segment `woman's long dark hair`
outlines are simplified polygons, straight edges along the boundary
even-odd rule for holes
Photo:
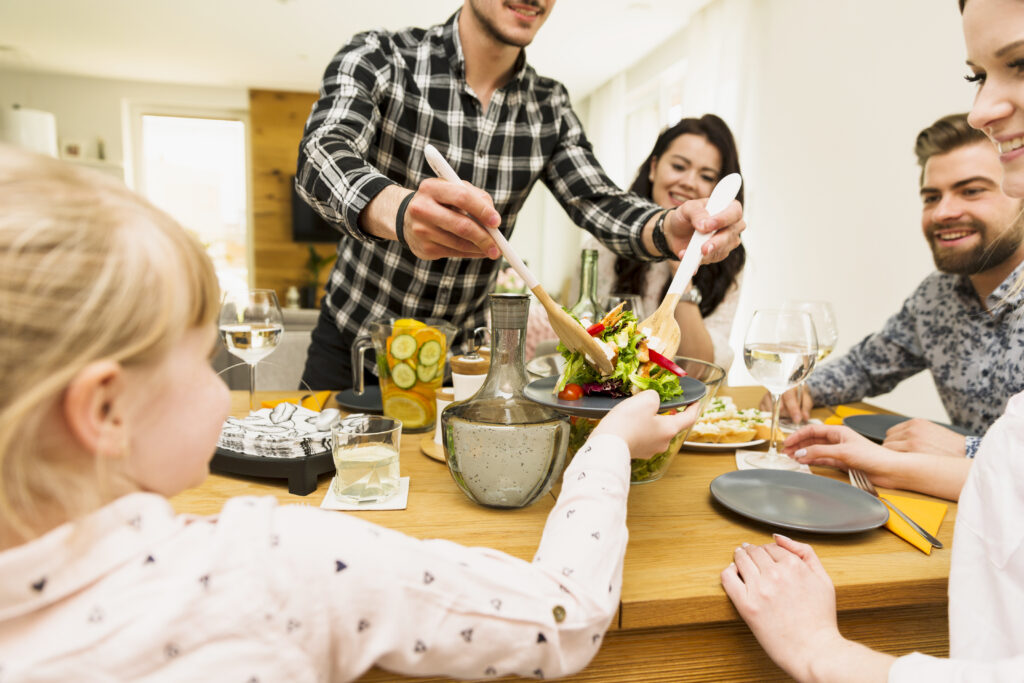
[[[725,122],[715,114],[706,114],[699,118],[685,118],[661,133],[648,157],[641,164],[630,190],[648,199],[652,199],[652,184],[649,178],[652,161],[661,157],[676,138],[684,134],[693,134],[704,138],[718,149],[722,160],[720,177],[740,171],[738,155],[733,135]],[[693,279],[693,283],[703,297],[699,307],[702,317],[708,316],[721,302],[745,264],[745,250],[741,243],[722,261],[700,266]],[[616,282],[612,291],[642,295],[650,263],[617,257],[615,263]],[[737,197],[742,205],[745,198],[742,186]],[[668,286],[667,282],[664,290],[659,298],[663,298]]]

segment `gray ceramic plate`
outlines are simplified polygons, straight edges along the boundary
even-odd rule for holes
[[[528,384],[524,392],[529,399],[567,414],[579,417],[596,418],[602,417],[624,399],[601,396],[586,396],[574,401],[561,400],[552,392],[560,376],[552,376],[536,380]],[[661,410],[681,407],[696,402],[705,395],[706,388],[703,383],[689,376],[685,376],[679,379],[683,395],[661,403]]]
[[[788,530],[822,533],[843,534],[862,532],[882,526],[888,520],[888,509],[880,500],[848,484],[823,476],[783,470],[751,469],[733,471],[716,477],[710,484],[711,495],[725,507],[745,517]]]
[[[863,436],[877,443],[882,443],[889,428],[910,418],[898,415],[882,414],[873,414],[871,415],[857,415],[844,418],[843,423]],[[936,423],[955,432],[968,436],[974,436],[968,430],[948,424]]]

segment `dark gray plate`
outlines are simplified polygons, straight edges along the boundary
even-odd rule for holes
[[[888,509],[880,500],[848,484],[823,476],[783,470],[752,469],[732,471],[717,477],[710,484],[711,495],[725,507],[743,516],[774,526],[790,530],[820,533],[844,534],[861,532],[882,526],[888,519]]]
[[[560,400],[553,392],[559,378],[558,375],[539,379],[529,383],[524,392],[527,398],[544,405],[574,416],[599,419],[624,399],[601,396],[585,396],[575,401]],[[661,403],[661,410],[681,407],[696,402],[705,395],[706,388],[703,383],[689,376],[685,376],[679,379],[683,395]]]
[[[355,394],[354,389],[348,389],[337,393],[335,397],[337,402],[341,407],[353,412],[365,412],[380,413],[383,411],[381,390],[379,385],[371,385],[367,384],[364,393],[360,395]]]
[[[863,436],[877,443],[883,443],[887,430],[893,426],[912,418],[903,416],[886,414],[873,414],[871,415],[857,415],[844,418],[843,423]],[[974,436],[967,430],[953,425],[942,423],[934,423],[966,436]]]

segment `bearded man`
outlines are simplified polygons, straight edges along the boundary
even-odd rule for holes
[[[928,369],[952,423],[978,436],[965,436],[920,418],[897,424],[888,431],[883,446],[906,452],[928,452],[973,457],[981,436],[1004,411],[1008,398],[1024,390],[1024,327],[1020,309],[1024,294],[1015,286],[1024,262],[1022,201],[1005,196],[1001,190],[1003,171],[996,149],[982,132],[968,126],[966,113],[943,117],[917,135],[915,150],[921,168],[922,230],[931,248],[937,271],[929,275],[879,332],[869,335],[845,354],[815,370],[806,382],[801,406],[794,389],[783,396],[783,411],[805,420],[814,405],[838,405],[889,392],[902,380]]]

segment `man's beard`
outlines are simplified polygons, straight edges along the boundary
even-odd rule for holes
[[[985,240],[989,232],[986,224],[977,220],[962,221],[954,224],[931,224],[928,231],[928,240],[933,252],[933,258],[936,268],[942,272],[963,275],[974,275],[998,266],[1014,255],[1024,240],[1024,223],[1019,215],[1014,221],[1014,225],[990,242]],[[934,235],[934,231],[962,227],[976,231],[981,237],[981,243],[968,251],[940,247],[941,243]]]
[[[529,45],[532,39],[524,41],[515,38],[502,32],[491,20],[491,19],[478,9],[475,2],[470,2],[470,8],[477,20],[488,35],[498,42],[507,45],[515,47],[524,48]],[[520,3],[540,8],[540,4],[534,0],[519,0]]]

